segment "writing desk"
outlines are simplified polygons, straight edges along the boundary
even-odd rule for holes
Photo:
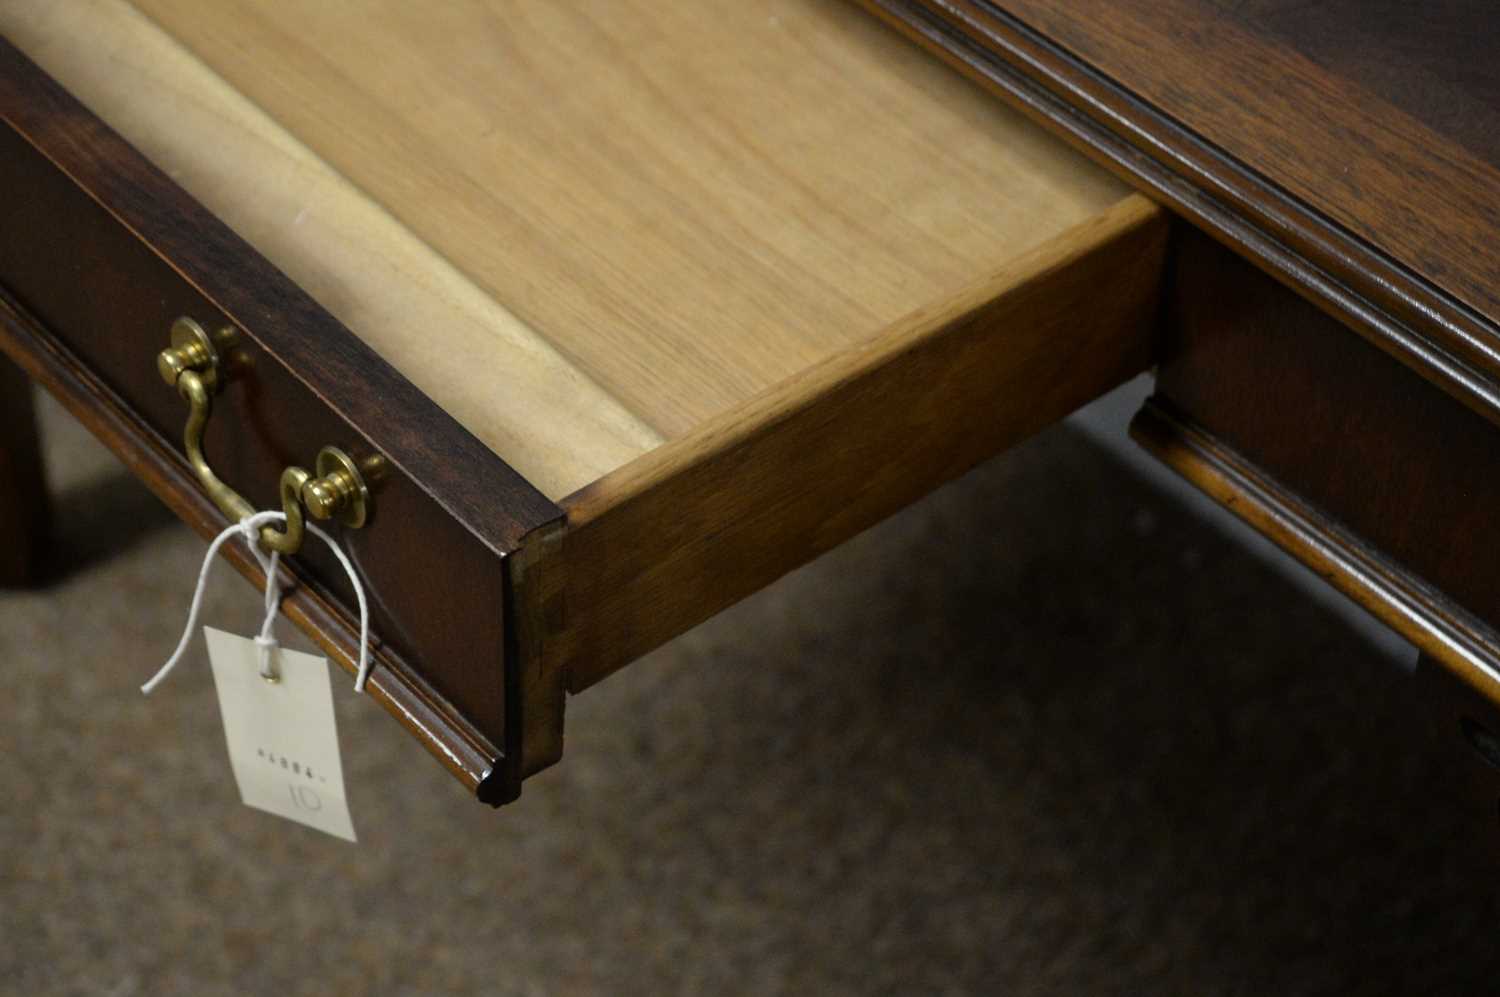
[[[1384,74],[1382,40],[1413,37],[1398,9],[1373,19],[1335,4],[1279,13],[1270,5],[1086,3],[723,3],[676,6],[321,4],[291,20],[255,3],[101,2],[2,7],[0,168],[11,191],[0,249],[0,347],[95,430],[193,527],[210,533],[232,513],[181,455],[185,405],[154,368],[171,330],[203,341],[175,362],[215,381],[203,446],[215,474],[257,508],[277,504],[287,466],[305,466],[325,492],[294,491],[290,505],[333,514],[375,600],[376,696],[480,799],[501,803],[561,754],[564,701],[680,631],[1153,364],[1160,393],[1134,423],[1140,442],[1397,628],[1482,698],[1494,696],[1494,569],[1470,547],[1494,482],[1496,221],[1490,81],[1458,72],[1462,31],[1425,34],[1424,97]],[[335,564],[299,551],[287,612],[347,666],[353,643],[349,594]],[[21,538],[42,515],[34,475],[14,474],[4,499]],[[24,417],[11,418],[6,458],[21,469],[35,461]],[[349,457],[348,470],[313,464],[325,445]],[[1483,15],[1453,4],[1440,10],[1449,27]],[[1363,59],[1338,42],[1358,27]]]

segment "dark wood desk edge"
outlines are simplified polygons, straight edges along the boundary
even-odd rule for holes
[[[1359,539],[1329,515],[1302,500],[1161,398],[1150,399],[1131,423],[1130,434],[1142,446],[1222,506],[1268,538],[1431,657],[1496,706],[1500,705],[1500,635],[1443,594]]]
[[[1157,199],[1492,422],[1500,425],[1500,364],[1495,353],[1500,327],[1228,156],[986,0],[859,0],[865,7],[1137,187]]]

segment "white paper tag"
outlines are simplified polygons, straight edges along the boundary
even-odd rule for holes
[[[268,682],[259,674],[258,649],[253,641],[205,626],[205,636],[222,714],[230,761],[244,804],[312,827],[352,842],[356,840],[345,793],[327,662],[325,658],[279,648],[275,652],[280,677],[278,682]]]

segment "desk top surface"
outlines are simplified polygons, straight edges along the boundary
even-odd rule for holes
[[[1417,4],[1384,0],[1328,0],[1316,3],[1259,0],[1007,0],[1006,9],[1246,164],[1492,320],[1500,320],[1500,59],[1500,17],[1490,0],[1446,0]]]
[[[1500,69],[1493,57],[1500,28],[1492,0],[1442,0],[1421,4],[1371,0],[862,0],[868,6],[1091,151],[1136,183],[1496,423],[1500,423]]]

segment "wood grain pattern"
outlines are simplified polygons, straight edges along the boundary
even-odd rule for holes
[[[695,4],[484,2],[425,7],[394,0],[352,0],[305,6],[295,18],[250,0],[141,0],[137,5],[664,436],[677,436],[915,310],[950,296],[1014,256],[1120,199],[1116,182],[838,2],[722,1]]]
[[[528,327],[153,24],[124,0],[71,0],[67,3],[0,2],[0,31],[183,188],[243,237],[359,337],[551,499],[570,493],[662,441]],[[439,331],[445,348],[431,348]]]
[[[1500,162],[1490,162],[1339,72],[1331,72],[1285,43],[1325,9],[1326,4],[1274,5],[1267,10],[1284,15],[1274,34],[1262,27],[1255,6],[1202,0],[1007,0],[1007,10],[1318,210],[1489,317],[1500,318],[1500,199]],[[1469,36],[1494,38],[1494,10],[1486,4],[1468,4],[1465,28]],[[1384,60],[1399,59],[1403,42],[1400,21],[1387,21],[1393,34],[1371,57]],[[1358,10],[1363,27],[1378,30],[1381,23],[1365,2]],[[1493,124],[1500,95],[1500,87],[1488,94],[1485,114]],[[1430,7],[1420,20],[1432,20]]]
[[[1391,140],[1410,158],[1412,136],[1398,114],[1353,140],[1348,126],[1328,132],[1220,135],[1207,120],[1190,127],[1173,113],[1174,101],[1225,101],[1224,86],[1251,74],[1257,82],[1243,91],[1249,108],[1261,108],[1289,89],[1308,95],[1327,85],[1342,102],[1357,84],[1312,77],[1290,81],[1257,68],[1262,62],[1288,71],[1320,71],[1279,42],[1265,45],[1220,12],[1174,19],[1183,4],[1164,9],[1141,4],[1083,5],[1100,16],[1084,27],[1068,5],[1031,4],[1100,36],[1097,43],[1109,49],[1151,32],[1189,34],[1181,49],[1137,50],[1138,62],[1113,64],[1109,75],[1010,12],[984,0],[863,0],[868,7],[1073,142],[1219,239],[1492,421],[1500,423],[1500,325],[1426,277],[1425,258],[1408,265],[1289,191],[1269,160],[1243,161],[1226,153],[1220,139],[1263,145],[1263,157],[1299,156],[1304,145],[1345,139],[1358,144],[1351,157],[1378,156]],[[1425,210],[1409,198],[1407,178],[1376,165],[1375,172],[1393,185],[1368,187],[1364,209],[1380,214],[1396,229],[1410,211]],[[1174,72],[1180,88],[1154,105],[1135,90],[1136,77]],[[1484,198],[1471,181],[1486,170],[1463,166],[1450,178],[1461,188],[1432,205],[1435,216],[1460,199]],[[1195,45],[1216,44],[1231,36],[1248,47],[1228,50],[1184,73],[1180,60],[1192,57]],[[1411,178],[1424,190],[1434,186],[1430,172],[1448,169],[1441,154]],[[1380,100],[1356,98],[1354,110],[1380,114]],[[1116,17],[1133,21],[1120,30],[1127,40],[1110,40]],[[1464,263],[1442,244],[1426,247],[1459,265]],[[1479,244],[1471,265],[1483,268],[1488,249]],[[1286,121],[1304,121],[1319,110],[1304,107]],[[1318,152],[1319,162],[1342,165],[1341,156]],[[1432,234],[1434,218],[1426,218],[1415,231]],[[1473,226],[1473,218],[1456,218],[1454,226]],[[1273,116],[1258,123],[1272,129],[1280,122]],[[1436,135],[1441,150],[1454,147]]]
[[[946,302],[911,314],[865,346],[829,359],[711,422],[691,439],[668,444],[562,502],[568,514],[565,630],[559,648],[571,690],[583,689],[634,658],[868,526],[978,462],[1038,430],[1143,369],[1149,361],[1167,224],[1159,208],[1136,196],[1030,253]]]
[[[48,497],[30,382],[18,367],[0,354],[0,586],[20,586],[36,582],[41,576],[44,552],[48,541]]]
[[[1330,74],[1352,82],[1492,165],[1500,164],[1500,122],[1494,98],[1500,93],[1500,65],[1493,58],[1496,43],[1494,7],[1483,0],[1430,0],[1418,5],[1399,0],[1320,0],[1314,3],[1280,0],[1212,0],[1219,10],[1267,39],[1284,43]]]

